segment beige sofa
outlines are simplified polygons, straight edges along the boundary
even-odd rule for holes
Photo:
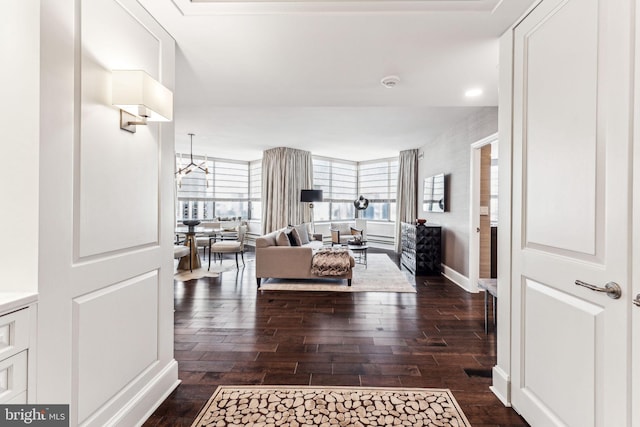
[[[308,243],[301,246],[278,246],[276,242],[277,235],[280,231],[278,230],[263,236],[256,238],[256,276],[258,288],[260,287],[262,279],[273,278],[301,279],[318,278],[330,278],[325,276],[316,276],[311,273],[313,251],[323,247],[322,241],[313,240]],[[350,260],[350,267],[349,272],[341,276],[329,276],[333,278],[346,279],[349,286],[351,285],[352,273],[352,269],[356,263],[351,255]]]

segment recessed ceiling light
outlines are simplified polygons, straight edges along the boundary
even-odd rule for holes
[[[480,88],[473,88],[466,91],[465,94],[466,97],[475,97],[480,96],[483,92],[484,91]]]

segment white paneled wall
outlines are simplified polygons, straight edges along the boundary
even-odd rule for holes
[[[157,243],[158,239],[158,178],[159,126],[155,124],[145,127],[139,126],[135,134],[125,132],[113,124],[119,122],[119,110],[111,105],[111,71],[115,69],[142,69],[156,79],[160,79],[159,59],[162,55],[162,40],[150,30],[144,27],[132,13],[121,4],[113,0],[94,0],[82,6],[81,63],[81,101],[79,179],[78,198],[80,203],[78,217],[80,225],[78,255],[82,257]]]
[[[175,46],[173,40],[135,0],[43,0],[42,4],[41,89],[40,193],[39,294],[37,372],[37,403],[70,403],[71,425],[135,425],[140,423],[177,384],[177,365],[173,357],[173,275],[172,250],[173,228],[173,123],[140,125],[135,135],[119,129],[119,110],[111,105],[111,69],[141,69],[174,90]]]

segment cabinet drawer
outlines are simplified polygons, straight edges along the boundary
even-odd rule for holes
[[[4,360],[0,361],[0,403],[4,404],[10,402],[15,403],[21,400],[19,396],[27,391],[27,352],[26,350]]]
[[[29,343],[29,309],[25,308],[2,316],[0,316],[0,360],[13,355],[27,348]]]

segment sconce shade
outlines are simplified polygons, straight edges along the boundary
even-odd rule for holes
[[[116,106],[132,115],[140,117],[149,121],[171,121],[173,113],[173,96],[172,92],[145,72],[141,70],[114,70],[112,73],[112,105]]]
[[[300,199],[301,202],[319,202],[323,201],[323,190],[302,189],[304,190],[301,190]]]

